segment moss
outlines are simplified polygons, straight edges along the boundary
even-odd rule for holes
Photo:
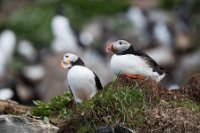
[[[139,89],[132,87],[113,87],[113,84],[108,85],[103,91],[98,94],[93,98],[89,101],[87,101],[77,107],[78,114],[80,114],[80,119],[72,126],[74,127],[68,127],[77,130],[78,128],[77,132],[89,132],[99,126],[103,125],[107,125],[114,126],[119,124],[122,125],[130,127],[135,129],[140,127],[143,126],[143,125],[145,121],[144,117],[145,99],[142,91]]]

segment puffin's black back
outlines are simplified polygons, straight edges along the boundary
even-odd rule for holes
[[[70,62],[72,63],[72,66],[78,65],[82,66],[86,66],[85,65],[81,58],[77,57],[79,58],[74,62]]]
[[[100,80],[96,74],[96,73],[93,72],[95,76],[95,81],[97,89],[100,90],[103,88],[101,83]]]
[[[131,47],[130,45],[129,49],[128,49],[125,51],[121,53],[116,54],[118,55],[122,55],[131,54],[138,56],[139,56],[145,60],[152,68],[153,66],[153,71],[156,72],[161,75],[164,73],[163,68],[156,63],[156,61],[154,61],[151,57],[144,53],[139,51],[135,51],[132,45]]]

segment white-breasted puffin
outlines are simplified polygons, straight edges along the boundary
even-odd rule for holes
[[[82,101],[88,100],[94,96],[97,92],[97,90],[101,90],[102,89],[102,85],[97,75],[85,66],[83,61],[76,55],[69,53],[68,53],[64,55],[62,60],[61,62],[61,66],[64,68],[68,68],[69,70],[67,76],[68,83],[71,91],[73,95],[76,102],[79,103],[84,102]]]
[[[113,72],[117,75],[125,75],[132,78],[137,78],[142,80],[146,78],[150,78],[158,82],[162,79],[164,78],[165,74],[162,67],[161,67],[150,57],[144,53],[137,51],[135,51],[132,45],[128,42],[124,40],[119,40],[110,44],[106,47],[106,51],[109,53],[114,53],[114,54],[111,59],[111,68]]]

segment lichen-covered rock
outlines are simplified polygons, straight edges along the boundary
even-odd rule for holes
[[[45,124],[43,121],[34,119],[32,118],[22,116],[8,115],[1,115],[0,118],[0,133],[56,133],[58,129],[59,128],[55,126],[50,124]]]

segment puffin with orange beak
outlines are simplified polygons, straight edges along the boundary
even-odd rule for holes
[[[111,66],[112,71],[117,75],[124,75],[129,77],[143,80],[146,78],[150,78],[158,82],[164,78],[165,76],[165,72],[164,72],[162,67],[157,64],[153,59],[144,53],[137,51],[135,51],[132,45],[128,42],[124,40],[118,40],[118,41],[110,43],[106,48],[106,51],[109,53],[113,53],[110,64]]]
[[[97,75],[85,66],[84,62],[76,55],[74,54],[68,53],[64,55],[62,60],[61,63],[62,68],[66,69],[67,67],[69,70],[67,76],[68,83],[71,91],[73,95],[76,102],[77,103],[81,103],[84,101],[91,99],[97,92],[97,90],[98,90],[102,89],[102,85]]]

